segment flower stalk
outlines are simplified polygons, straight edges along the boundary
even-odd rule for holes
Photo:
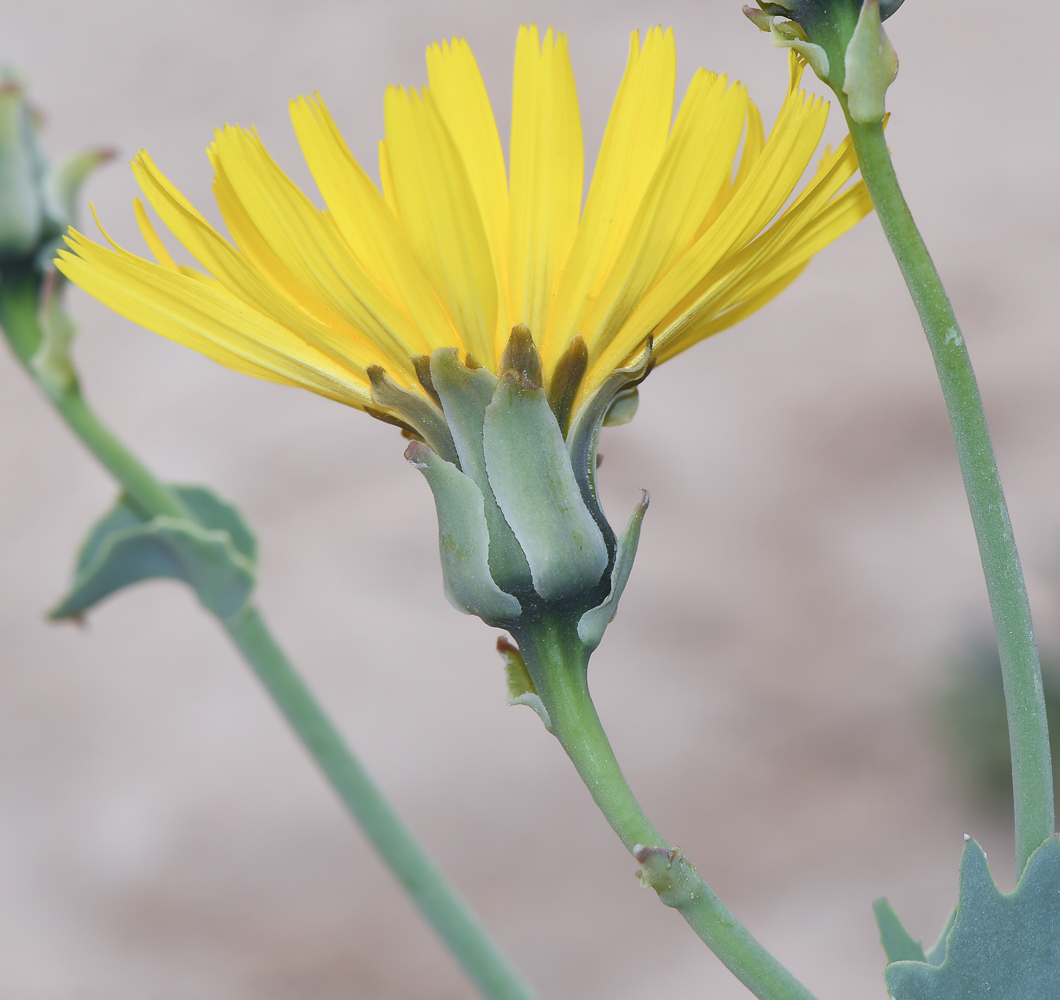
[[[590,653],[567,622],[539,621],[525,631],[512,630],[520,642],[521,655],[547,716],[552,731],[571,760],[596,803],[618,837],[641,866],[638,874],[643,885],[654,889],[664,904],[678,911],[691,928],[738,979],[760,1000],[814,1000],[814,995],[761,945],[711,890],[679,848],[672,846],[658,833],[639,805],[616,759],[591,698],[587,680],[587,666]],[[508,657],[515,655],[509,646],[500,647]]]
[[[762,31],[770,31],[774,44],[795,47],[836,94],[847,121],[861,175],[920,318],[935,363],[954,439],[979,549],[998,642],[1006,703],[1013,775],[1017,882],[1033,852],[1055,831],[1052,767],[1041,673],[1026,588],[979,391],[965,341],[940,278],[901,191],[884,136],[885,95],[898,70],[898,59],[880,23],[899,7],[902,0],[770,0],[759,9],[745,8],[745,13]]]
[[[900,188],[880,123],[862,124],[852,118],[840,94],[864,181],[873,199],[876,211],[919,315],[931,350],[949,417],[979,549],[998,642],[1004,684],[1012,762],[1016,842],[1016,874],[1017,882],[1034,850],[1055,831],[1051,756],[1039,660],[1025,583],[977,383],[968,350],[946,292]]]

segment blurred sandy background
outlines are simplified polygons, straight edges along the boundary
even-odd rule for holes
[[[928,704],[952,655],[990,630],[985,595],[948,429],[924,340],[874,217],[821,255],[793,288],[757,316],[652,374],[632,425],[605,433],[602,478],[611,520],[622,523],[643,484],[654,498],[622,610],[591,666],[597,703],[633,786],[661,831],[683,847],[724,900],[821,998],[884,997],[871,898],[885,892],[914,933],[933,940],[954,900],[962,833],[982,839],[1003,888],[1013,880],[1009,822],[967,805],[933,732]],[[177,584],[153,583],[106,603],[82,629],[46,625],[42,613],[64,589],[77,543],[116,492],[3,351],[0,373],[0,996],[30,1000],[308,1000],[472,997],[473,992],[354,828],[217,628]],[[68,301],[82,325],[77,352],[88,394],[111,425],[164,477],[212,484],[240,504],[261,539],[263,610],[376,777],[547,1000],[734,998],[748,996],[673,913],[637,886],[630,861],[532,712],[507,708],[493,631],[452,611],[441,596],[432,499],[393,429],[311,395],[242,378],[122,321],[74,289]],[[0,55],[29,73],[52,155],[92,144],[116,145],[124,162],[140,145],[213,218],[205,146],[217,124],[253,124],[296,179],[306,178],[286,116],[287,98],[319,88],[360,159],[374,172],[386,83],[425,83],[424,47],[458,33],[472,42],[506,137],[514,34],[523,19],[568,31],[591,166],[634,27],[675,26],[681,89],[700,64],[743,79],[770,119],[784,94],[787,60],[740,15],[739,2],[268,2],[0,2]],[[1059,346],[1054,315],[1059,258],[1055,40],[1021,8],[912,0],[886,25],[903,63],[888,100],[898,172],[961,317],[985,398],[1044,648],[1060,645]],[[137,250],[131,173],[118,161],[91,180],[88,191],[114,237]]]

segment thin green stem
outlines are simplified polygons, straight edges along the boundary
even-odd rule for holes
[[[616,759],[591,698],[587,682],[587,657],[576,638],[565,642],[562,631],[545,628],[519,636],[522,654],[549,716],[552,731],[562,745],[602,813],[630,853],[640,862],[641,881],[655,889],[664,904],[678,911],[693,930],[736,977],[760,1000],[814,1000],[814,996],[751,935],[703,880],[690,862],[655,830],[635,798]]]
[[[304,682],[277,645],[256,610],[252,609],[224,627],[359,825],[434,928],[486,997],[508,1000],[530,1000],[534,997],[471,911],[384,797],[351,752]]]
[[[881,125],[862,125],[847,118],[862,173],[884,230],[918,312],[932,352],[950,420],[982,562],[999,648],[1007,710],[1012,763],[1016,838],[1017,880],[1034,850],[1054,831],[1052,768],[1040,667],[1024,580],[977,384],[966,345],[947,295],[898,184]]]
[[[98,460],[121,485],[127,494],[146,512],[153,516],[191,517],[184,505],[173,492],[157,480],[119,440],[106,427],[86,403],[78,390],[71,390],[53,399],[53,403],[70,428]]]
[[[465,971],[488,1000],[535,1000],[535,994],[523,981],[467,905],[376,786],[271,635],[257,610],[249,606],[234,620],[221,623],[367,837]],[[41,386],[74,433],[149,516],[191,517],[179,498],[136,459],[90,410],[76,385],[62,393],[49,393]],[[39,382],[30,360],[40,340],[37,316],[36,284],[0,285],[0,323],[18,357],[34,380]]]

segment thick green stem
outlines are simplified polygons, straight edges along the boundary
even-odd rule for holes
[[[759,1000],[814,1000],[814,996],[758,942],[717,897],[686,858],[659,835],[636,800],[618,764],[589,693],[586,674],[587,656],[571,630],[543,628],[518,636],[523,656],[550,718],[551,727],[607,821],[639,864],[641,881],[655,889],[664,904],[676,909],[700,938],[730,970]]]
[[[452,885],[447,881],[421,845],[380,792],[270,634],[256,609],[250,606],[235,619],[222,624],[367,837],[460,964],[488,1000],[535,1000],[535,994],[522,980]],[[42,387],[70,428],[149,516],[191,517],[178,497],[148,471],[94,415],[75,385],[63,392],[50,393]],[[34,379],[40,383],[30,361],[40,341],[37,313],[37,283],[27,282],[14,285],[0,283],[0,323],[17,356]]]
[[[977,384],[965,342],[944,288],[899,187],[881,125],[861,125],[847,118],[863,177],[922,322],[936,366],[956,446],[980,553],[999,646],[1007,710],[1012,762],[1016,837],[1017,880],[1034,850],[1054,831],[1052,771],[1044,697],[1030,610],[1019,559]]]

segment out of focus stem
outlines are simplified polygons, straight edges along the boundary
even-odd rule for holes
[[[875,209],[922,322],[934,360],[949,417],[978,544],[999,647],[1010,737],[1015,815],[1016,871],[1018,881],[1032,852],[1054,831],[1052,767],[1040,667],[1024,580],[982,403],[967,347],[940,278],[901,191],[880,124],[864,125],[852,120],[848,112],[847,121],[859,161],[861,173],[875,205]],[[844,95],[838,94],[845,109]]]
[[[535,1000],[535,996],[470,909],[380,791],[270,633],[258,610],[250,605],[230,621],[220,622],[376,850],[487,1000]],[[76,383],[61,392],[50,391],[41,382],[30,362],[41,340],[38,316],[39,281],[14,282],[0,283],[0,325],[27,372],[40,386],[74,433],[148,516],[193,517],[175,493],[155,477],[106,427],[85,402]]]
[[[402,885],[485,997],[500,1000],[534,1000],[535,994],[524,982],[463,899],[439,869],[360,764],[297,671],[293,668],[254,608],[249,608],[236,621],[225,624],[227,631],[346,806]]]

